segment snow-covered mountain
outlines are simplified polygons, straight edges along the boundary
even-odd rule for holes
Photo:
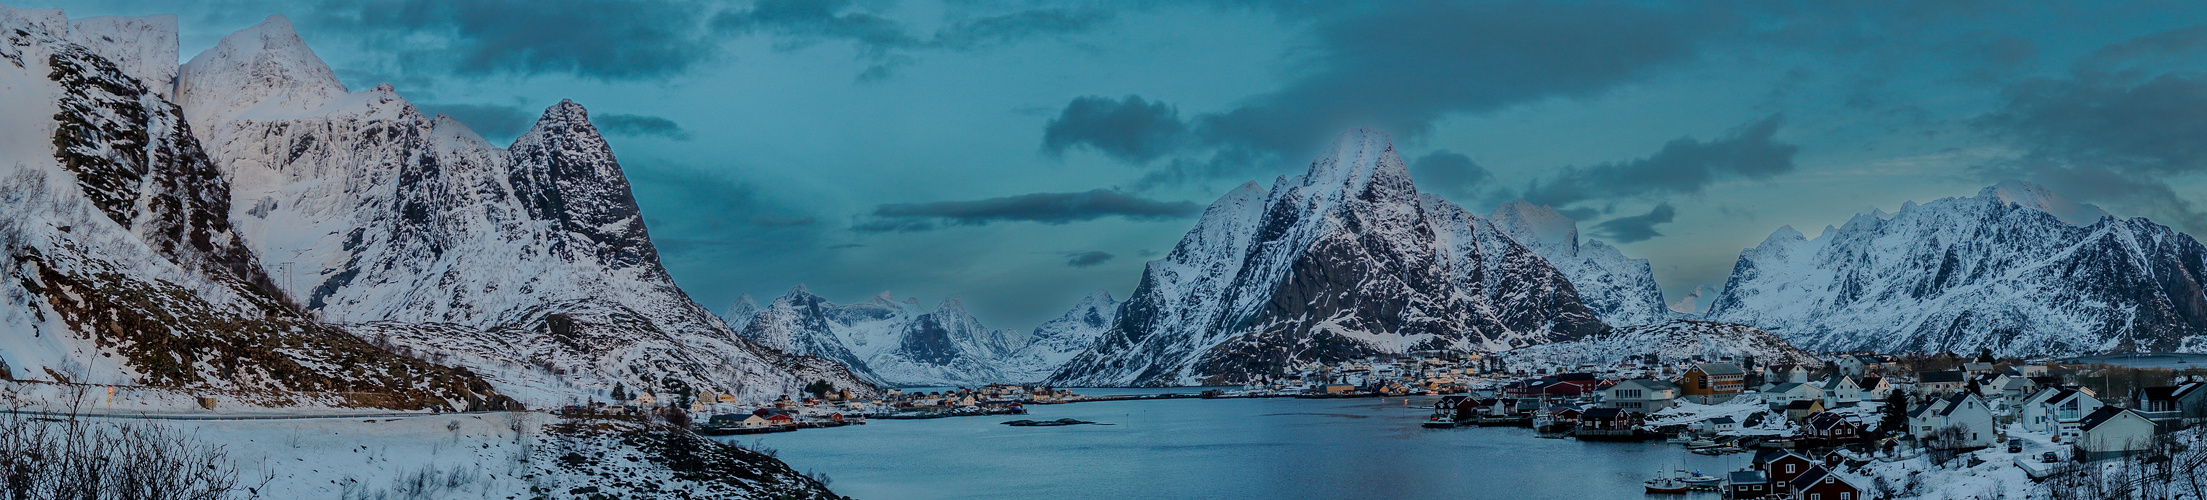
[[[1712,301],[1721,294],[1722,290],[1713,286],[1704,284],[1699,286],[1670,304],[1669,310],[1679,315],[1690,317],[1699,317],[1707,312]]]
[[[472,373],[401,356],[305,315],[290,304],[230,220],[232,184],[202,149],[183,113],[169,100],[175,78],[177,33],[174,17],[66,19],[60,11],[0,8],[0,184],[0,330],[0,379],[184,389],[248,389],[262,405],[317,404],[395,408],[499,409],[511,401]]]
[[[1670,320],[1665,322],[1616,328],[1604,333],[1576,340],[1532,346],[1503,353],[1499,357],[1511,365],[1529,368],[1544,368],[1585,364],[1610,365],[1635,357],[1656,355],[1663,364],[1697,359],[1710,360],[1753,357],[1758,364],[1822,364],[1814,355],[1795,347],[1772,333],[1746,325],[1688,320]]]
[[[989,329],[964,310],[961,300],[949,298],[932,310],[923,309],[914,298],[899,302],[888,291],[862,302],[837,306],[799,285],[747,319],[743,336],[775,349],[833,360],[850,367],[853,373],[875,383],[892,386],[967,386],[991,383],[1035,383],[1093,339],[1099,323],[1108,324],[1116,305],[1107,294],[1093,294],[1064,317],[1045,324],[1030,335],[1007,329]]]
[[[449,116],[425,116],[387,84],[359,92],[348,91],[280,15],[238,32],[182,65],[175,93],[191,129],[231,185],[228,217],[282,290],[326,321],[350,325],[363,334],[477,370],[509,392],[534,404],[563,404],[616,386],[673,394],[719,393],[759,399],[793,393],[810,380],[828,380],[864,393],[868,388],[832,362],[788,355],[752,343],[678,289],[660,263],[619,164],[582,107],[566,100],[548,108],[529,131],[501,149]]]
[[[746,329],[749,323],[763,308],[751,294],[743,293],[721,314],[722,319],[733,329],[740,332]]]
[[[1427,349],[1490,352],[1587,336],[1606,328],[1580,300],[1570,281],[1533,251],[1457,205],[1417,191],[1387,137],[1372,130],[1348,132],[1302,176],[1278,178],[1269,191],[1251,182],[1215,201],[1169,254],[1148,264],[1142,279],[1109,331],[1050,378],[1056,385],[1083,386],[1232,384],[1259,377],[1284,375],[1310,364]]]
[[[1660,286],[1655,280],[1650,263],[1645,259],[1627,258],[1620,250],[1601,241],[1588,239],[1581,245],[1574,220],[1549,207],[1518,200],[1500,205],[1489,218],[1492,224],[1517,242],[1535,251],[1570,279],[1580,298],[1603,322],[1612,325],[1634,325],[1661,322],[1670,318],[1664,303]]]
[[[1713,304],[1708,319],[1757,325],[1806,348],[1828,350],[1862,348],[1890,351],[1971,352],[1990,347],[1997,354],[2031,356],[2116,351],[2169,351],[2207,348],[2207,249],[2194,238],[2143,218],[2120,219],[2094,207],[2068,201],[2037,185],[2011,181],[1981,190],[1976,196],[1905,204],[1898,213],[1858,215],[1812,240],[1786,226],[1740,256],[1722,295]]]

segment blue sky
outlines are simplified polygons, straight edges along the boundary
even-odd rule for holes
[[[72,16],[178,14],[185,58],[270,14],[284,14],[353,89],[389,82],[427,111],[453,114],[495,141],[511,139],[545,107],[569,97],[586,106],[612,137],[665,262],[685,290],[716,311],[743,292],[768,300],[799,282],[840,303],[888,290],[932,304],[955,295],[992,327],[1030,329],[1099,287],[1123,297],[1138,283],[1143,263],[1172,247],[1200,207],[1239,183],[1296,174],[1339,131],[1365,125],[1391,133],[1421,186],[1481,212],[1516,197],[1557,206],[1578,219],[1583,233],[1651,261],[1669,296],[1724,280],[1739,252],[1786,224],[1812,235],[1861,211],[1974,192],[2003,178],[2034,180],[2077,200],[2195,232],[2207,229],[2200,207],[2207,130],[2207,5],[2195,3],[1837,2],[1068,2],[1019,0],[639,2],[534,1],[200,2],[13,0],[11,7],[63,8]]]

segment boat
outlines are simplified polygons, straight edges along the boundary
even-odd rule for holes
[[[1457,427],[1457,422],[1452,419],[1430,419],[1421,425],[1426,428],[1435,428],[1444,429]]]
[[[1649,494],[1684,494],[1691,488],[1684,481],[1674,476],[1661,476],[1644,481],[1645,492]]]
[[[1719,477],[1706,475],[1698,471],[1696,471],[1679,480],[1689,487],[1714,487],[1722,481]]]
[[[1707,440],[1698,439],[1694,440],[1691,440],[1685,443],[1685,449],[1692,450],[1708,448],[1715,448],[1723,445],[1712,440]]]

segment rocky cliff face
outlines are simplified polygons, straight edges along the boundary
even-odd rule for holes
[[[289,303],[229,221],[232,186],[200,146],[181,110],[168,100],[176,73],[174,18],[97,18],[68,23],[59,12],[0,8],[0,114],[0,214],[0,326],[0,378],[176,388],[248,389],[270,393],[264,402],[405,408],[482,409],[508,407],[509,400],[472,373],[401,356],[306,316]]]
[[[1811,350],[1867,348],[1889,351],[1972,352],[1984,347],[2004,355],[2032,356],[2117,351],[2164,351],[2198,349],[2207,330],[2207,248],[2191,237],[2143,218],[2121,219],[2059,197],[2040,186],[2011,182],[1983,189],[1977,196],[1906,205],[1896,214],[1862,214],[1812,240],[1787,226],[1741,255],[1722,295],[1711,305],[1710,319],[1757,325]]]
[[[1115,324],[1088,350],[1075,357],[1050,378],[1057,385],[1184,385],[1237,383],[1257,377],[1280,376],[1307,365],[1416,350],[1493,351],[1585,336],[1606,328],[1580,300],[1570,281],[1532,250],[1511,240],[1484,220],[1443,199],[1419,194],[1386,137],[1373,131],[1348,133],[1302,176],[1277,179],[1269,191],[1251,182],[1217,200],[1168,256],[1149,263],[1138,289],[1121,308]]]
[[[1587,240],[1581,245],[1575,221],[1550,208],[1519,200],[1501,205],[1487,220],[1520,244],[1532,249],[1571,280],[1581,299],[1603,322],[1612,325],[1633,325],[1659,323],[1669,320],[1660,287],[1647,260],[1627,258],[1619,249],[1598,240]]]
[[[747,340],[676,287],[659,261],[619,164],[581,105],[564,101],[548,108],[530,130],[504,149],[490,144],[456,119],[425,116],[387,85],[350,93],[279,16],[236,33],[182,66],[177,86],[178,101],[223,177],[232,180],[228,216],[279,288],[326,321],[354,326],[366,336],[477,370],[523,399],[547,405],[601,393],[620,383],[631,389],[685,395],[706,391],[758,398],[794,393],[807,382],[824,379],[863,392],[869,389],[831,362],[777,352]]]

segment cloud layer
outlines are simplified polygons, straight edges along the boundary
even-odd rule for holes
[[[1062,193],[1036,193],[968,201],[886,204],[877,206],[870,214],[853,225],[853,229],[861,232],[916,231],[932,230],[944,225],[984,225],[995,222],[1020,221],[1060,224],[1116,216],[1130,220],[1147,221],[1189,218],[1199,214],[1202,207],[1190,201],[1167,202],[1152,200],[1116,191],[1098,189],[1084,192]]]

